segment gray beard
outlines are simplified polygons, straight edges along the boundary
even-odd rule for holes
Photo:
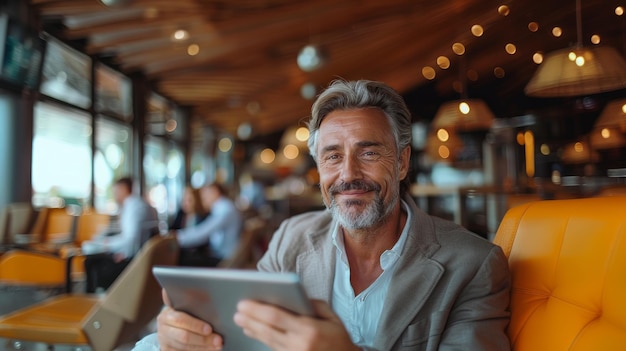
[[[374,227],[385,220],[388,215],[397,204],[399,200],[398,194],[395,194],[392,198],[389,204],[385,205],[383,200],[377,191],[374,201],[369,204],[367,204],[365,209],[358,213],[350,211],[350,207],[363,204],[363,202],[359,200],[346,201],[343,205],[347,208],[341,209],[336,202],[334,196],[331,199],[331,203],[329,209],[334,219],[338,221],[339,225],[348,230],[360,230]]]

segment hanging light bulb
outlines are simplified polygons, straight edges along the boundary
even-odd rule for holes
[[[318,69],[324,65],[326,61],[326,56],[318,46],[310,44],[303,47],[300,51],[297,58],[297,63],[300,69],[306,72],[314,71]]]
[[[578,43],[574,49],[563,49],[547,54],[539,67],[525,88],[525,93],[530,96],[543,97],[565,97],[599,93],[611,91],[626,87],[626,62],[615,49],[608,47],[600,47],[584,48],[582,44],[582,34],[580,0],[576,0],[577,31]]]

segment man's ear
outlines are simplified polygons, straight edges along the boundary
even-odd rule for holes
[[[409,167],[409,163],[411,152],[411,147],[407,146],[401,151],[400,155],[399,162],[398,168],[399,166],[399,179],[403,180],[404,179],[405,179],[408,173]]]

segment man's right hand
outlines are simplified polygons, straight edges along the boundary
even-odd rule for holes
[[[157,318],[157,333],[161,351],[209,350],[210,351],[222,350],[223,340],[220,335],[213,333],[212,327],[207,323],[191,316],[183,312],[177,311],[171,308],[169,299],[163,289],[162,294],[166,306],[160,313]]]

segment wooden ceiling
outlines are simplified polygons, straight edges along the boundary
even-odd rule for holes
[[[193,116],[234,134],[240,123],[249,122],[257,134],[270,134],[300,122],[308,116],[311,102],[300,95],[302,84],[309,83],[320,89],[336,78],[382,80],[402,93],[426,86],[437,96],[458,96],[459,81],[463,81],[470,96],[482,86],[498,86],[492,90],[502,105],[520,95],[537,66],[532,60],[533,52],[549,52],[577,43],[575,0],[453,0],[447,1],[403,0],[119,0],[116,6],[107,6],[98,0],[30,0],[30,4],[41,21],[43,28],[66,41],[82,47],[88,54],[100,57],[125,73],[142,72],[159,93],[193,110]],[[603,45],[611,45],[623,53],[626,24],[624,17],[614,14],[619,1],[605,0],[582,0],[583,45],[591,45],[589,39],[592,34],[600,35]],[[302,72],[295,61],[299,52],[306,44],[317,44],[328,55],[326,64],[314,72]],[[189,33],[188,40],[174,41],[171,35],[181,28]],[[436,76],[431,82],[423,77],[422,69],[427,66],[434,68]],[[435,62],[440,55],[449,58],[452,66],[444,70]],[[451,51],[454,42],[462,43],[467,51],[459,57]],[[483,26],[484,34],[478,38],[469,29],[476,24]],[[187,52],[190,44],[198,44],[199,53],[191,57]],[[551,30],[557,25],[563,29],[562,37],[554,37]],[[510,43],[516,46],[516,54],[507,54],[504,46]],[[504,3],[511,11],[505,16],[497,10]],[[527,27],[533,20],[540,29],[533,33]],[[505,76],[499,78],[494,75],[495,67],[500,67]]]

